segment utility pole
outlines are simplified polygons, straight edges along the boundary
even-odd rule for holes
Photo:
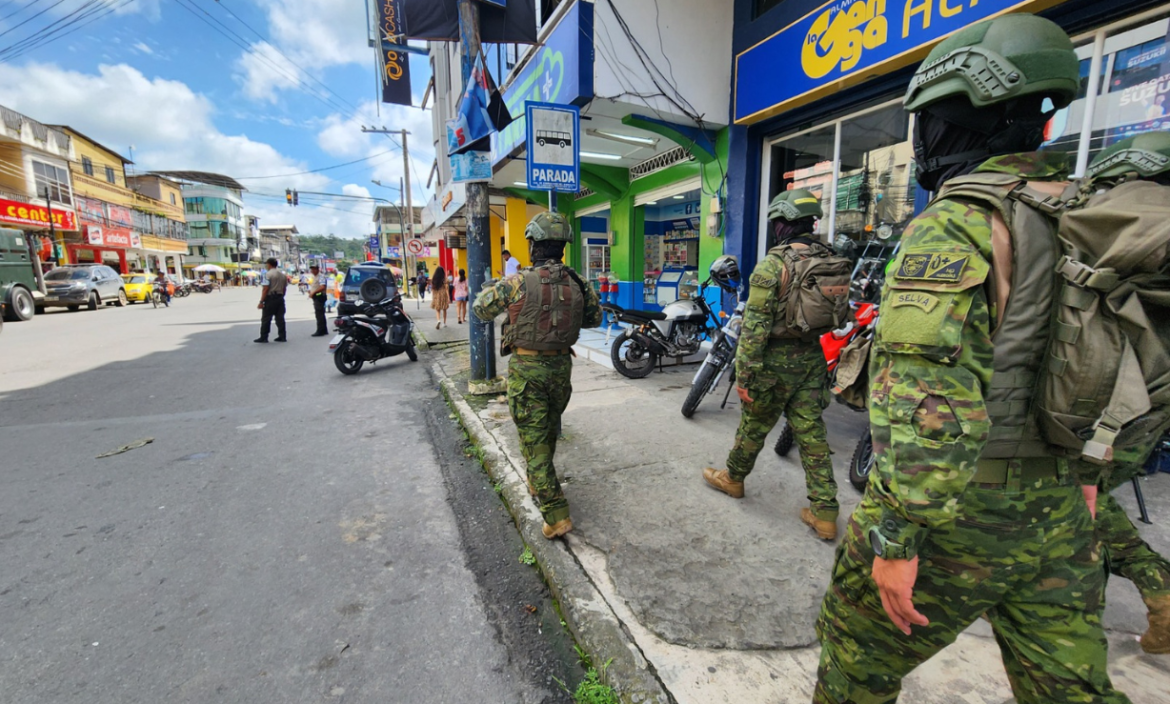
[[[404,166],[405,190],[402,190],[400,181],[400,189],[404,195],[406,207],[407,223],[402,223],[400,214],[400,229],[403,234],[402,246],[405,250],[406,243],[405,239],[414,239],[412,201],[410,176],[411,168],[409,157],[408,137],[409,131],[405,129],[397,130],[389,130],[384,127],[380,128],[368,128],[363,126],[361,130],[365,133],[375,133],[387,135],[394,133],[400,135]],[[408,278],[407,271],[403,273],[404,282]],[[405,252],[404,253],[404,264],[406,263]]]
[[[468,279],[469,289],[472,299],[481,291],[486,280],[490,279],[491,255],[488,187],[484,182],[467,183],[467,200],[466,204]],[[469,390],[475,393],[478,388],[486,390],[496,376],[494,345],[494,321],[481,321],[472,315],[469,328],[470,375]],[[479,9],[475,0],[459,0],[460,39],[462,52],[461,67],[463,85],[467,86],[472,79],[473,68],[481,52],[479,29]]]

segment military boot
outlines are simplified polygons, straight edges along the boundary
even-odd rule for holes
[[[818,518],[811,508],[806,507],[801,510],[801,521],[814,529],[818,537],[824,540],[835,540],[837,536],[837,527],[835,519],[831,521]]]
[[[1148,609],[1148,619],[1149,627],[1140,640],[1140,645],[1145,652],[1153,654],[1161,654],[1170,653],[1170,594],[1144,599]]]
[[[542,533],[546,539],[551,540],[564,535],[573,529],[571,518],[567,518],[550,525],[546,522],[542,527]]]
[[[732,479],[727,470],[716,470],[713,468],[708,467],[703,470],[703,476],[706,482],[714,488],[734,498],[739,499],[744,497],[744,485],[743,481],[737,481]]]

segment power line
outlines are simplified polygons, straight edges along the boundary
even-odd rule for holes
[[[73,33],[121,9],[136,0],[125,0],[117,5],[107,5],[96,0],[91,0],[60,19],[48,25],[32,35],[11,45],[0,51],[0,58],[12,60],[41,47],[45,46]],[[96,3],[96,6],[85,8]]]
[[[6,30],[0,33],[0,37],[6,35],[24,25],[55,7],[63,3],[65,0],[59,0],[48,7],[18,23]],[[9,15],[10,18],[13,15]]]
[[[343,167],[375,159],[392,153],[393,149],[382,152],[363,158],[335,165],[309,170],[284,174],[257,176],[245,176],[233,177],[237,180],[248,180],[271,179],[318,173]]]

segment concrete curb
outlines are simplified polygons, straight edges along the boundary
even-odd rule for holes
[[[455,408],[463,427],[483,453],[483,463],[493,481],[502,485],[501,494],[524,540],[535,557],[545,580],[561,607],[563,618],[577,641],[586,651],[599,671],[605,666],[605,681],[629,704],[674,704],[675,700],[665,688],[622,622],[589,577],[568,546],[561,540],[549,541],[540,533],[543,520],[528,492],[520,458],[510,458],[474,410],[470,407],[440,364],[431,366],[450,404]],[[571,546],[574,537],[566,536]]]

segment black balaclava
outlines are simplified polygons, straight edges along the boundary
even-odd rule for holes
[[[538,265],[550,260],[555,260],[560,261],[563,257],[565,244],[563,241],[543,240],[541,241],[530,241],[530,256],[533,266]]]
[[[1043,129],[1055,110],[1042,110],[1044,96],[1030,96],[983,108],[974,108],[965,96],[957,96],[930,106],[917,114],[914,130],[914,149],[917,168],[916,177],[920,185],[928,191],[935,191],[948,179],[971,172],[990,157],[1036,150],[1043,141]]]
[[[816,218],[806,217],[794,221],[790,221],[779,218],[772,221],[773,231],[769,248],[788,243],[812,244],[813,240],[802,236],[813,233]]]

